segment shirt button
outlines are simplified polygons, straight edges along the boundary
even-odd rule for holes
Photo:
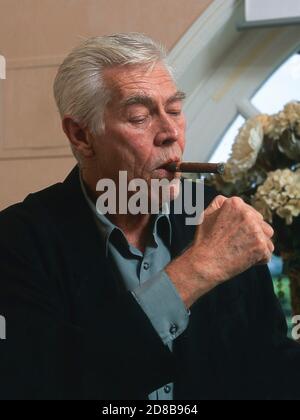
[[[164,392],[168,394],[169,393],[171,392],[171,387],[168,385],[167,384],[164,388]]]
[[[175,335],[178,329],[178,328],[174,323],[170,328],[170,333],[173,335]]]
[[[143,267],[146,271],[147,270],[150,268],[150,264],[148,262],[144,262]]]

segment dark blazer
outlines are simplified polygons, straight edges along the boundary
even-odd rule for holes
[[[0,315],[6,316],[7,340],[0,340],[0,399],[146,399],[150,392],[171,381],[175,382],[174,399],[248,399],[293,398],[298,396],[297,381],[299,369],[299,345],[286,339],[286,324],[273,290],[270,276],[266,267],[255,267],[207,294],[192,306],[188,329],[175,341],[173,354],[164,345],[145,314],[130,293],[126,292],[114,273],[113,266],[105,257],[103,244],[96,228],[92,214],[83,196],[76,167],[64,182],[28,196],[23,203],[12,206],[0,213]],[[183,216],[170,214],[173,233],[171,253],[174,258],[190,244],[194,235],[194,226],[185,226]],[[206,206],[210,203],[215,194],[212,190],[206,190]]]

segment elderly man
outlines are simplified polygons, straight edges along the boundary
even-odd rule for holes
[[[185,121],[182,109],[184,94],[177,89],[162,48],[141,34],[118,34],[112,36],[92,38],[71,52],[59,68],[54,85],[55,98],[62,118],[62,125],[78,163],[65,181],[28,196],[23,203],[12,206],[0,214],[0,314],[6,317],[7,339],[0,342],[1,398],[148,399],[226,399],[290,397],[296,395],[293,365],[298,360],[299,346],[286,338],[286,325],[273,291],[270,276],[266,265],[274,249],[272,242],[273,230],[258,213],[239,199],[216,196],[210,189],[205,191],[206,208],[203,222],[197,226],[185,226],[183,215],[175,215],[170,204],[160,200],[158,214],[100,213],[95,204],[101,194],[96,187],[99,180],[110,179],[118,186],[120,171],[126,171],[128,180],[143,179],[149,186],[153,179],[171,179],[178,177],[166,169],[166,163],[181,160],[185,142]],[[170,188],[171,200],[179,196],[180,182]]]

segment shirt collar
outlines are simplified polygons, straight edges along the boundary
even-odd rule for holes
[[[101,235],[105,243],[106,257],[108,254],[108,248],[111,236],[114,231],[118,231],[122,235],[126,242],[129,247],[129,245],[123,231],[110,221],[105,215],[101,213],[97,210],[96,206],[89,196],[85,185],[82,176],[81,171],[79,171],[79,175],[81,188],[84,196],[93,214]],[[164,203],[159,213],[154,215],[153,230],[153,238],[155,244],[157,247],[158,237],[162,232],[162,228],[160,228],[161,222],[163,220],[167,222],[167,227],[168,233],[167,237],[168,245],[171,245],[172,235],[172,228],[169,215],[170,215],[170,207],[168,203]]]

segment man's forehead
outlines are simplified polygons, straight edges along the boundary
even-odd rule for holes
[[[157,64],[151,69],[144,66],[125,66],[108,69],[105,73],[105,77],[106,83],[115,97],[116,95],[121,100],[125,99],[131,96],[152,96],[156,93],[162,93],[165,95],[174,95],[177,91],[176,85],[169,72],[163,64]]]

